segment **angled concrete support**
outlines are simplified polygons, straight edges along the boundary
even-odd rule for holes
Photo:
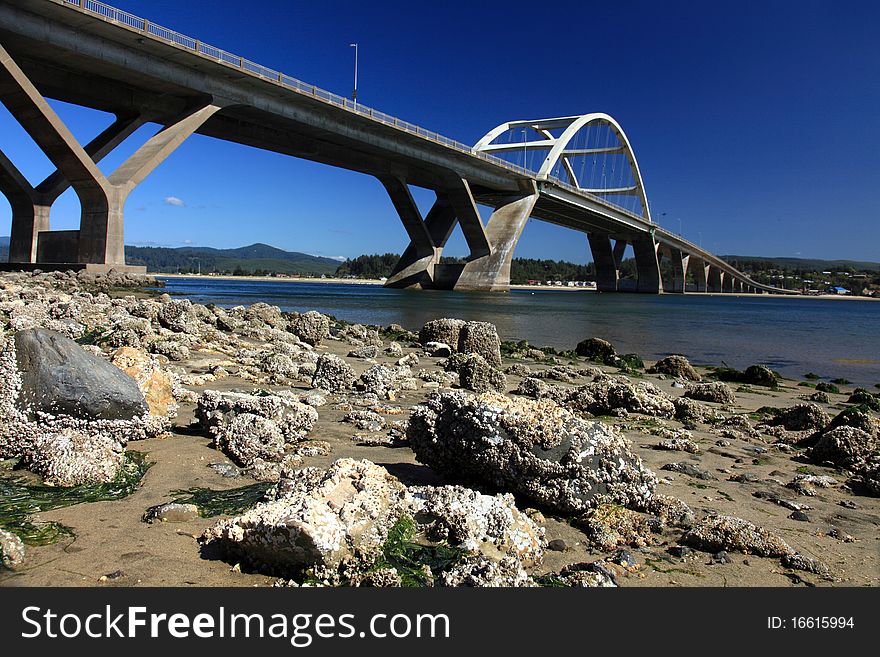
[[[509,290],[511,262],[515,247],[537,201],[538,192],[534,182],[530,181],[527,187],[519,194],[508,197],[490,216],[485,233],[491,252],[487,255],[473,259],[466,263],[452,288],[458,290],[504,291]]]
[[[13,210],[9,254],[9,263],[36,263],[39,232],[50,231],[50,210],[57,198],[71,185],[58,168],[34,188],[6,156],[0,151],[0,190],[9,200]],[[98,162],[126,139],[146,121],[141,116],[117,116],[115,121],[84,147],[85,151],[94,162]]]
[[[662,286],[658,255],[658,244],[653,235],[633,239],[632,244],[635,257],[638,274],[637,292],[656,294],[662,292]]]
[[[612,249],[610,235],[595,233],[587,233],[588,240],[593,259],[596,278],[597,292],[614,292],[618,291],[619,269],[619,259],[615,256],[616,246],[622,244],[625,250],[626,242],[620,241]]]
[[[196,105],[151,138],[107,178],[97,167],[93,155],[103,156],[136,128],[135,121],[117,126],[94,141],[91,154],[79,144],[66,126],[6,51],[0,45],[0,100],[58,169],[46,182],[46,193],[51,194],[69,183],[77,193],[82,209],[80,230],[74,237],[69,230],[62,236],[47,231],[47,217],[35,217],[32,227],[22,224],[25,235],[16,249],[18,257],[25,258],[27,250],[27,231],[31,232],[29,259],[34,257],[33,232],[37,234],[36,256],[38,261],[41,253],[52,254],[53,262],[75,263],[99,268],[124,267],[124,204],[131,191],[188,137],[222,107],[208,100]],[[46,239],[46,248],[41,248],[40,242]]]
[[[459,177],[451,176],[446,179],[444,189],[436,191],[437,199],[424,221],[404,179],[392,176],[379,179],[388,192],[394,206],[410,238],[410,243],[385,284],[386,287],[409,287],[415,285],[426,287],[452,287],[457,279],[457,274],[450,283],[448,279],[451,274],[460,273],[462,266],[439,265],[442,252],[456,224],[460,224],[470,251],[469,260],[488,256],[492,251],[468,182]]]

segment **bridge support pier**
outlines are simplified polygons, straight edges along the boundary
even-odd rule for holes
[[[658,244],[652,235],[636,239],[631,242],[635,256],[636,264],[638,273],[637,292],[642,293],[658,294],[663,291],[658,256]]]
[[[689,271],[693,278],[695,283],[694,291],[704,293],[707,291],[707,287],[709,267],[704,261],[689,255],[688,267],[685,272]]]
[[[63,264],[100,271],[110,269],[143,271],[142,267],[125,267],[124,244],[124,204],[131,191],[188,137],[220,109],[221,105],[206,101],[195,106],[153,136],[109,176],[105,176],[95,163],[143,124],[143,119],[136,117],[122,117],[84,148],[79,144],[70,131],[4,48],[0,45],[0,99],[58,170],[36,188],[32,188],[7,158],[2,158],[2,190],[13,206],[15,219],[10,247],[10,262]],[[69,185],[73,187],[80,201],[82,211],[79,231],[49,231],[49,209],[53,201]]]
[[[619,260],[615,255],[618,244],[622,244],[621,255],[627,243],[619,240],[613,249],[610,236],[604,234],[588,233],[588,240],[593,259],[596,278],[597,292],[618,292]]]
[[[721,270],[712,265],[707,265],[707,291],[711,293],[722,293],[722,280],[723,274]]]
[[[50,231],[50,210],[55,201],[71,184],[58,169],[34,188],[10,160],[0,150],[0,190],[8,199],[12,207],[12,219],[9,256],[9,263],[37,263],[39,232]],[[118,116],[113,123],[83,148],[96,164],[146,122],[141,116]]]
[[[484,227],[468,183],[459,177],[450,177],[443,189],[437,192],[437,200],[423,221],[405,181],[399,177],[381,179],[410,237],[410,243],[386,283],[385,287],[407,287],[418,285],[424,288],[467,290],[502,291],[509,290],[511,261],[516,244],[537,200],[537,191],[533,186],[519,194],[508,197],[492,214]],[[467,262],[463,264],[440,264],[440,256],[456,224],[460,224],[470,251]]]
[[[670,280],[662,280],[662,291],[670,293],[683,293],[686,291],[685,287],[686,275],[688,268],[689,256],[679,249],[669,246],[662,246],[658,251],[658,255],[661,254],[669,259],[671,266],[671,276]]]

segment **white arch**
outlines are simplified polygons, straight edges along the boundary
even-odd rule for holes
[[[622,128],[613,117],[604,113],[590,113],[585,115],[535,120],[523,120],[504,123],[492,129],[476,143],[473,150],[485,152],[500,152],[524,149],[530,150],[547,149],[548,154],[536,176],[540,180],[547,180],[560,159],[572,183],[584,192],[596,194],[636,194],[639,198],[644,217],[651,222],[650,210],[643,180],[632,146]],[[600,153],[625,153],[635,182],[635,186],[609,189],[590,189],[582,187],[574,174],[569,158],[578,155],[590,155]],[[607,148],[567,149],[568,145],[581,129],[590,124],[609,126],[618,138],[619,145]],[[520,127],[532,129],[544,138],[540,141],[526,142],[518,144],[493,145],[493,141],[506,132]],[[563,132],[557,139],[549,131],[556,128],[564,128]]]

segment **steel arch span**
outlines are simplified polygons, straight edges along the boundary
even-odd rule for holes
[[[521,120],[502,123],[485,134],[474,146],[475,151],[490,154],[510,153],[520,151],[547,151],[546,156],[535,175],[536,180],[545,181],[553,179],[553,172],[561,164],[571,185],[584,193],[596,195],[632,195],[638,197],[642,217],[650,222],[651,218],[646,189],[631,142],[618,122],[606,113],[595,112],[582,115],[533,120]],[[585,186],[578,176],[572,158],[621,154],[625,156],[633,183],[616,187],[599,187]],[[617,140],[616,144],[577,147],[576,139],[583,130],[592,126],[604,126],[611,131]],[[498,138],[518,130],[529,130],[540,138],[519,142],[497,143]],[[562,130],[558,136],[554,136],[553,130]]]

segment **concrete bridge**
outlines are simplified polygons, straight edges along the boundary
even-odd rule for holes
[[[376,176],[385,186],[411,241],[386,285],[469,290],[508,290],[512,253],[529,217],[585,232],[593,256],[599,291],[676,292],[785,292],[756,282],[720,259],[652,222],[648,198],[633,149],[620,125],[605,113],[506,123],[491,130],[474,146],[465,145],[94,0],[0,0],[0,100],[58,169],[44,181],[33,186],[0,150],[0,188],[13,208],[9,268],[131,269],[124,257],[124,205],[131,191],[194,132]],[[117,119],[91,142],[81,146],[45,99],[51,98],[112,113]],[[146,122],[161,128],[116,170],[106,176],[96,164]],[[70,186],[76,191],[82,210],[79,231],[52,231],[48,220],[52,204]],[[463,264],[441,264],[442,252],[455,226],[460,224],[470,252]],[[424,218],[412,198],[410,185],[434,190],[437,200]],[[620,281],[620,266],[629,245],[638,269],[638,281]],[[482,221],[478,205],[494,208],[487,222]]]

